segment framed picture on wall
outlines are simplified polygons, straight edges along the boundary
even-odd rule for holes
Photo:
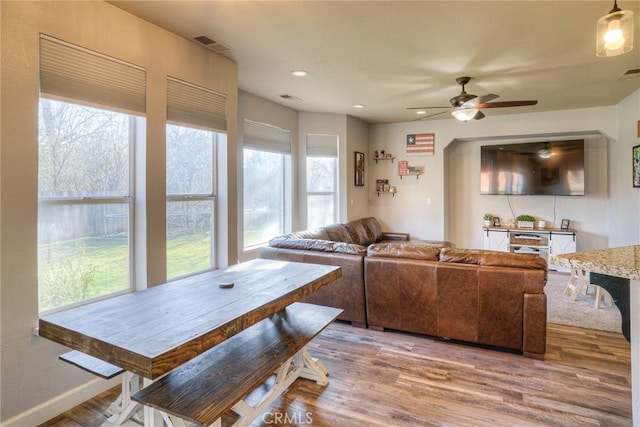
[[[355,186],[364,186],[365,176],[365,157],[364,153],[359,152],[355,151],[355,161],[354,178],[355,176],[354,182]]]
[[[633,168],[632,173],[633,183],[633,187],[640,187],[640,145],[638,145],[633,147],[632,152],[632,164]]]

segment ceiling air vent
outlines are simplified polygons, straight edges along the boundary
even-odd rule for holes
[[[619,79],[630,79],[640,77],[640,69],[629,69],[623,73],[617,78]]]
[[[202,36],[192,38],[199,44],[207,48],[208,49],[221,54],[230,51],[230,49],[222,44],[206,36],[202,35]]]
[[[281,98],[292,101],[300,101],[300,98],[298,98],[292,95],[287,94],[283,94],[279,96],[281,97]]]

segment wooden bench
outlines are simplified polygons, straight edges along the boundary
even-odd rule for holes
[[[88,372],[105,379],[110,379],[120,374],[124,373],[124,369],[97,358],[76,350],[72,350],[59,356],[59,359],[78,367]]]
[[[221,426],[221,416],[230,409],[238,415],[234,426],[247,426],[258,416],[299,377],[311,379],[322,385],[328,384],[326,368],[319,361],[312,359],[305,346],[341,313],[340,309],[296,302],[275,315],[259,322],[182,365],[132,396],[133,400],[161,411],[163,419],[169,426],[182,426],[189,422],[202,426]],[[276,377],[271,389],[258,403],[250,404],[245,398],[275,373]]]
[[[121,393],[117,399],[110,405],[107,411],[111,416],[105,425],[119,425],[131,417],[137,408],[137,403],[131,401],[131,395],[140,389],[140,377],[119,367],[77,350],[72,350],[59,356],[60,360],[69,363],[86,371],[107,380],[124,373],[121,383]]]

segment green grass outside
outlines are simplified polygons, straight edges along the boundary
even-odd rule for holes
[[[107,237],[103,238],[87,238],[39,246],[40,311],[44,311],[67,304],[102,295],[127,289],[129,285],[129,255],[126,237]],[[169,278],[210,268],[210,234],[176,236],[169,240],[167,246],[167,273]]]

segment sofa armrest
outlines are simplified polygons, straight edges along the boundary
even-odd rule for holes
[[[410,237],[409,233],[391,232],[382,232],[382,239],[380,240],[392,240],[409,241]]]

